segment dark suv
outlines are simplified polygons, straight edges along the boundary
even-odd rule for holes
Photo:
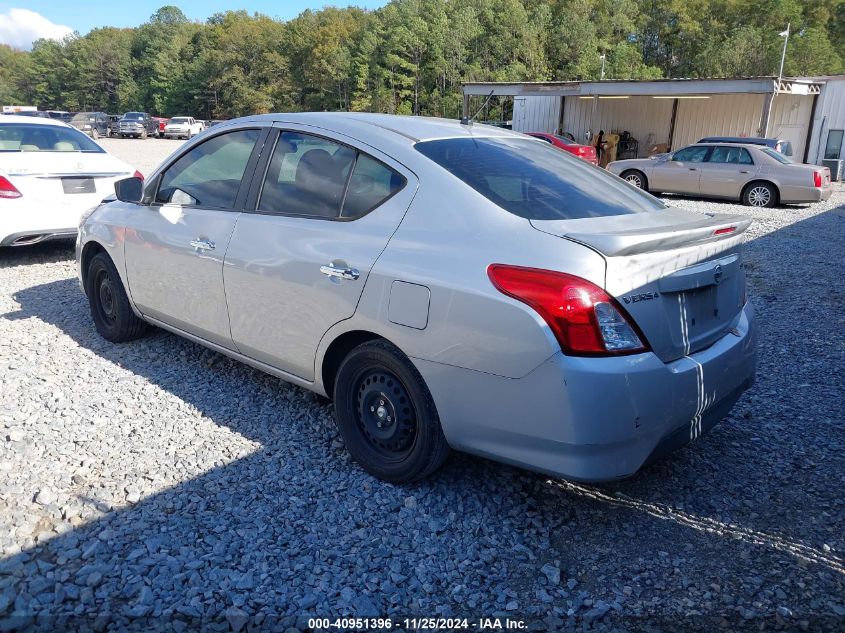
[[[158,122],[153,119],[148,113],[140,112],[126,112],[118,122],[112,133],[122,138],[130,137],[141,138],[158,135]]]
[[[69,122],[70,125],[95,139],[109,135],[110,121],[108,115],[102,112],[81,112],[74,115]]]
[[[783,139],[778,139],[754,137],[707,137],[698,141],[698,143],[725,143],[748,144],[766,146],[789,157],[793,155],[793,149],[791,141]]]

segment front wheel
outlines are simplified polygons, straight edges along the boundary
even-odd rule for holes
[[[647,190],[647,181],[645,176],[643,173],[636,170],[629,170],[621,173],[622,178],[639,189]]]
[[[109,256],[102,252],[94,256],[89,264],[86,280],[86,291],[94,324],[100,335],[107,340],[117,343],[130,341],[140,337],[146,332],[148,325],[133,312],[118,272]]]
[[[397,348],[387,341],[377,340],[360,345],[351,351],[340,366],[334,385],[334,396],[336,419],[340,432],[351,455],[367,472],[381,479],[396,483],[415,481],[424,478],[439,468],[449,454],[449,447],[443,434],[434,401],[422,377],[407,357]]]
[[[777,192],[771,184],[764,182],[757,182],[749,185],[745,190],[743,194],[742,200],[745,205],[760,208],[769,208],[775,206],[777,199]]]
[[[98,131],[95,127],[92,131],[92,138],[96,140],[97,138],[98,140],[100,136]]]

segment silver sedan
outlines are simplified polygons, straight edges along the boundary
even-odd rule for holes
[[[436,471],[453,448],[554,475],[583,480],[605,480],[631,475],[646,463],[702,435],[723,418],[756,377],[756,331],[752,308],[746,299],[742,244],[749,219],[737,216],[715,216],[674,209],[612,175],[537,140],[507,130],[443,120],[368,114],[313,113],[254,116],[217,125],[176,150],[145,182],[129,178],[116,184],[116,199],[106,201],[82,221],[76,246],[80,280],[99,334],[116,344],[140,337],[151,323],[334,400],[337,424],[352,457],[371,474],[395,482],[416,480]]]
[[[828,199],[832,193],[830,173],[826,167],[796,163],[776,150],[763,146],[748,144],[721,144],[707,143],[691,145],[673,152],[646,159],[621,160],[610,163],[607,169],[638,187],[649,191],[738,200],[747,205],[758,207],[772,207],[779,204],[815,202]]]

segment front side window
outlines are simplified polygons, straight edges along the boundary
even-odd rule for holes
[[[233,208],[247,164],[260,134],[259,130],[251,129],[228,132],[214,137],[194,147],[184,154],[163,173],[156,198],[156,202],[229,209]]]
[[[579,158],[550,146],[528,139],[505,136],[499,137],[456,138],[419,142],[414,146],[418,151],[506,211],[527,219],[538,220],[560,220],[619,215],[660,210],[666,208],[661,202],[604,170],[598,170]]]
[[[680,150],[674,153],[671,161],[680,162],[684,162],[699,163],[704,161],[708,152],[711,148],[710,147],[692,146]]]
[[[754,163],[749,152],[745,148],[725,146],[720,146],[714,148],[708,160],[709,163],[720,163],[749,165]]]
[[[284,131],[279,136],[267,169],[257,208],[261,212],[331,219],[341,217],[349,219],[360,217],[381,204],[403,187],[406,179],[379,161],[352,148],[328,139],[292,131]]]
[[[0,151],[9,152],[72,152],[101,153],[105,151],[87,136],[76,129],[62,126],[14,123],[16,124],[0,124]]]
[[[845,135],[845,131],[841,130],[829,130],[824,153],[824,159],[838,159],[842,156],[843,135]]]

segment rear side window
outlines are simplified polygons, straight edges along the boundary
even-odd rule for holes
[[[259,131],[253,129],[229,132],[214,137],[194,147],[178,159],[163,173],[156,198],[156,202],[227,209],[233,208],[245,169],[259,135]]]
[[[280,134],[267,169],[257,208],[261,212],[331,219],[360,217],[381,204],[405,185],[405,179],[387,166],[355,149],[328,139],[298,132],[285,131]]]
[[[761,151],[778,162],[782,164],[793,164],[792,160],[783,154],[770,148],[766,147],[761,149]]]
[[[415,145],[417,150],[503,209],[523,218],[535,220],[560,220],[609,216],[652,211],[666,208],[660,201],[628,184],[608,172],[593,167],[581,159],[534,140],[511,137],[481,138],[458,138],[420,142]]]
[[[711,163],[723,163],[749,165],[754,163],[750,154],[746,148],[725,146],[720,146],[714,148],[708,160]]]

